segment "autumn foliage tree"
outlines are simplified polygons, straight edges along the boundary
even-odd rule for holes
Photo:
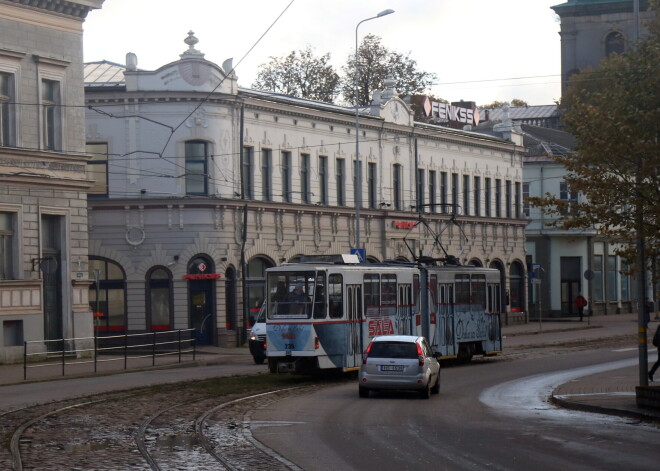
[[[392,51],[382,45],[381,38],[372,34],[368,34],[363,39],[357,50],[357,64],[355,54],[350,55],[346,63],[343,67],[344,76],[341,85],[342,96],[349,103],[356,103],[355,83],[356,65],[358,76],[357,105],[369,105],[374,90],[382,90],[384,86],[384,80],[389,77],[393,78],[396,82],[395,87],[400,95],[409,96],[422,93],[428,89],[436,79],[436,74],[419,70],[416,61],[410,57],[410,53],[404,54]]]
[[[281,57],[272,57],[270,62],[259,67],[253,88],[303,98],[332,103],[337,95],[339,83],[339,77],[330,63],[330,53],[320,56],[314,56],[311,46],[307,46],[306,50],[292,51],[289,55]]]
[[[613,54],[603,60],[595,70],[586,70],[572,77],[568,90],[561,99],[561,108],[566,129],[576,137],[578,143],[574,154],[556,158],[568,171],[565,180],[572,192],[579,192],[586,198],[569,208],[566,202],[553,195],[530,199],[531,203],[541,207],[545,213],[556,215],[555,225],[568,229],[596,228],[600,234],[629,243],[629,249],[622,254],[632,261],[636,253],[635,242],[645,240],[647,266],[656,267],[660,249],[660,114],[660,75],[657,68],[660,63],[660,20],[657,1],[653,4],[654,16],[648,27],[648,34],[625,54]]]

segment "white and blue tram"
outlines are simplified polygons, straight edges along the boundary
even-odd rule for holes
[[[290,264],[267,269],[267,297],[266,301],[267,353],[270,371],[308,373],[321,369],[337,369],[348,371],[359,368],[363,352],[373,336],[388,334],[425,335],[441,358],[469,358],[474,354],[490,355],[501,351],[501,337],[499,319],[499,274],[498,270],[464,266],[436,266],[425,268],[410,264],[369,264],[313,262]],[[420,290],[425,283],[428,289]]]

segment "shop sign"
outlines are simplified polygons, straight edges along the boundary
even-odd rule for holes
[[[195,280],[221,279],[221,274],[186,274],[185,276],[184,274],[184,279]]]
[[[415,227],[416,223],[415,221],[392,221],[392,227],[396,229],[412,229]]]
[[[475,126],[479,124],[480,118],[479,113],[477,109],[466,108],[456,104],[452,104],[432,101],[426,96],[423,103],[423,109],[427,118],[434,118],[440,121],[446,121]]]

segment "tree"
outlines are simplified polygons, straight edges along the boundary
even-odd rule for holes
[[[546,214],[560,215],[554,224],[567,229],[596,228],[600,234],[629,243],[628,249],[621,252],[631,262],[639,251],[638,241],[643,240],[647,256],[644,265],[655,270],[660,250],[660,171],[660,121],[658,117],[658,105],[660,101],[660,76],[657,72],[657,66],[660,62],[660,16],[658,12],[658,2],[653,2],[654,14],[646,36],[628,52],[621,55],[613,54],[602,61],[596,70],[586,70],[572,77],[569,87],[560,104],[566,129],[576,137],[578,142],[575,154],[556,158],[568,171],[565,180],[572,192],[579,192],[587,198],[577,204],[569,204],[553,195],[530,199],[531,203],[541,207]]]
[[[314,56],[310,45],[305,50],[293,51],[286,57],[271,57],[270,63],[260,65],[253,88],[298,97],[332,103],[338,94],[339,77],[333,67],[329,64],[330,54],[328,53],[319,57]]]
[[[479,107],[485,109],[499,108],[503,107],[503,106],[505,102],[499,101],[500,100],[495,100],[489,104],[483,105]],[[510,104],[511,106],[520,107],[524,107],[528,106],[528,103],[521,99],[515,98],[511,100]]]
[[[357,64],[359,68],[358,75],[358,105],[368,105],[371,101],[371,96],[375,90],[384,89],[384,80],[389,77],[393,78],[396,82],[395,87],[401,95],[412,95],[422,93],[430,87],[436,79],[436,74],[418,70],[416,61],[410,58],[410,53],[406,54],[391,51],[381,44],[381,38],[372,34],[364,37],[358,48],[358,57]],[[355,103],[355,90],[356,58],[353,54],[348,57],[347,63],[343,66],[344,78],[341,83],[341,92],[346,102]]]

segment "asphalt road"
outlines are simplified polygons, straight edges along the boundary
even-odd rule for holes
[[[255,438],[277,451],[306,471],[343,470],[399,470],[431,468],[441,470],[572,470],[625,471],[658,469],[660,462],[660,428],[613,417],[558,409],[545,402],[549,385],[572,380],[572,376],[589,374],[590,369],[615,369],[635,360],[633,354],[609,349],[557,353],[551,349],[539,350],[526,359],[493,359],[443,369],[441,393],[428,400],[419,400],[415,394],[389,393],[366,399],[358,399],[357,384],[337,386],[289,401],[280,401],[254,413],[252,431]]]

